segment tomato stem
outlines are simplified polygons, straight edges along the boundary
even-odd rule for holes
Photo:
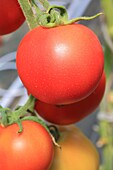
[[[16,109],[12,114],[12,118],[17,119],[26,115],[29,109],[31,112],[34,111],[34,107],[35,101],[36,99],[31,95],[30,95],[28,100],[27,101],[24,106],[20,107],[17,111]]]
[[[93,16],[89,17],[81,17],[70,20],[68,20],[68,14],[66,8],[63,6],[53,5],[52,7],[50,4],[47,0],[39,0],[39,1],[45,9],[46,10],[42,10],[40,9],[35,1],[36,0],[18,0],[25,16],[29,27],[32,29],[38,26],[39,25],[45,27],[50,28],[62,25],[66,25],[74,23],[81,20],[91,20],[104,13],[99,13]]]
[[[37,27],[38,24],[35,17],[32,6],[29,0],[18,0],[18,1],[23,12],[26,19],[28,25],[30,29],[32,29],[36,27]]]
[[[47,0],[39,0],[39,1],[43,6],[47,11],[48,9],[51,5],[50,4]]]
[[[15,123],[17,123],[19,127],[18,133],[21,133],[23,131],[22,122],[22,121],[29,120],[39,123],[50,133],[49,129],[45,122],[43,120],[39,119],[37,115],[36,114],[32,116],[32,114],[30,114],[30,116],[27,114],[29,113],[33,113],[31,112],[35,113],[34,110],[35,101],[36,99],[31,95],[29,95],[29,97],[27,101],[24,105],[24,106],[19,107],[15,109],[16,110],[12,112],[9,108],[2,108],[4,107],[0,106],[0,122],[1,126],[5,127]]]

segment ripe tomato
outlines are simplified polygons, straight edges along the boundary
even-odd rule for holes
[[[18,0],[10,0],[10,3],[9,0],[0,0],[0,35],[4,35],[12,32],[19,28],[23,23],[25,19],[25,18],[20,7],[18,3]]]
[[[41,102],[42,101],[37,101],[35,105],[35,108],[39,115],[45,119],[46,120],[53,123],[61,125],[65,125],[77,122],[79,121],[91,113],[97,108],[101,101],[104,94],[105,88],[105,74],[103,73],[102,77],[98,86],[88,97],[78,102],[71,104],[60,106],[53,105]]]
[[[22,123],[23,127],[23,131],[22,133],[18,133],[19,128],[17,124],[14,124],[9,126],[5,128],[1,128],[0,126],[0,170],[48,170],[52,161],[54,148],[53,145],[52,140],[49,134],[46,129],[39,124],[35,122],[29,121],[23,121]]]
[[[97,151],[95,147],[91,142],[78,128],[73,125],[74,126],[64,127],[60,127],[61,136],[59,140],[58,139],[58,143],[61,147],[61,149],[55,147],[55,154],[53,162],[51,167],[50,170],[99,170],[99,156]]]
[[[49,28],[38,27],[30,31],[22,40],[17,51],[17,70],[20,77],[24,85],[31,94],[36,98],[46,103],[53,104],[66,104],[73,103],[87,97],[97,86],[99,82],[103,72],[104,61],[103,52],[102,48],[99,41],[94,33],[90,29],[85,26],[78,24],[71,24],[71,25],[55,27],[56,28]]]

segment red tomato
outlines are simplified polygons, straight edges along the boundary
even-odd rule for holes
[[[35,109],[36,109],[39,115],[48,121],[57,124],[62,125],[66,125],[80,121],[82,119],[91,113],[97,108],[101,101],[104,94],[105,88],[105,74],[103,74],[100,82],[98,86],[95,91],[86,98],[80,101],[75,103],[62,106],[59,106],[47,104],[40,101],[37,101],[35,105]]]
[[[4,35],[12,32],[19,28],[23,23],[25,19],[25,18],[20,7],[18,3],[18,0],[0,0],[0,35]]]
[[[1,128],[0,126],[0,170],[48,170],[52,161],[53,157],[53,153],[54,149],[51,137],[50,136],[46,129],[39,124],[35,122],[29,121],[23,121],[22,123],[23,127],[23,131],[22,133],[18,133],[19,128],[17,124],[14,124],[9,126],[5,128]]]
[[[29,32],[22,40],[17,51],[17,67],[18,73],[24,85],[31,94],[38,99],[46,103],[53,104],[66,104],[73,103],[87,97],[97,86],[99,82],[103,72],[104,61],[103,52],[102,48],[99,41],[94,33],[90,29],[85,26],[78,24],[71,24],[71,25],[55,27],[56,28],[49,28],[38,27]]]

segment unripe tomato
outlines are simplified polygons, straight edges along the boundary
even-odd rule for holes
[[[17,124],[14,124],[7,127],[5,128],[4,126],[3,129],[0,125],[0,170],[48,170],[51,164],[53,158],[54,150],[53,143],[50,135],[44,127],[38,123],[31,121],[23,121],[22,124],[23,128],[23,132],[22,133],[18,133],[19,128]]]
[[[80,24],[70,24],[72,25],[61,26],[53,28],[49,28],[38,27],[28,32],[22,40],[18,48],[16,61],[17,65],[17,70],[20,77],[24,85],[31,94],[36,98],[46,103],[53,104],[68,104],[76,102],[81,100],[85,98],[94,91],[97,86],[99,82],[103,72],[104,62],[103,51],[100,43],[96,35],[87,27]]]
[[[61,125],[66,125],[74,123],[79,121],[85,117],[93,112],[99,105],[101,101],[104,94],[105,89],[105,85],[106,81],[105,78],[105,74],[104,72],[98,86],[89,96],[82,100],[78,102],[71,104],[60,106],[53,105],[41,102],[42,101],[36,101],[35,108],[38,114],[46,120],[52,123],[58,124]]]
[[[25,18],[19,5],[18,0],[0,0],[0,35],[4,35],[12,32],[19,28],[23,23],[25,20]]]
[[[60,149],[57,147],[55,147],[55,154],[53,162],[51,167],[50,170],[99,170],[99,156],[97,151],[95,147],[91,142],[78,128],[73,125],[72,126],[64,127],[60,127],[60,130],[61,136],[58,141],[58,143],[61,147],[61,149]]]

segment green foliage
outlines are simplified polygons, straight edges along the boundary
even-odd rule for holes
[[[107,24],[108,31],[112,39],[113,39],[113,0],[101,0],[101,4],[105,15],[106,24]]]
[[[113,55],[110,49],[107,44],[105,44],[104,49],[104,54],[105,64],[104,68],[105,66],[105,71],[107,79],[108,79],[112,71],[113,67]]]

